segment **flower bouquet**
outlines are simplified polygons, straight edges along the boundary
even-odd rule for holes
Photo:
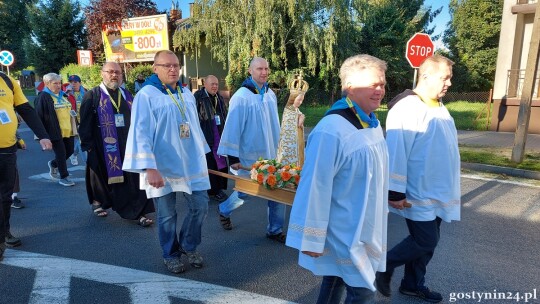
[[[287,188],[296,189],[300,180],[301,168],[294,164],[284,165],[276,161],[275,159],[267,160],[261,158],[252,165],[251,174],[251,179],[268,189]]]

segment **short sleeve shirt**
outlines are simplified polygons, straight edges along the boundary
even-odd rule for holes
[[[14,107],[15,107],[28,102],[17,82],[12,78],[10,77],[14,87],[13,92],[1,77],[0,79],[0,148],[5,148],[13,146],[16,142],[16,138],[15,134],[18,124]]]

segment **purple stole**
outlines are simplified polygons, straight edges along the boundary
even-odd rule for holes
[[[220,140],[220,136],[218,128],[214,117],[213,119],[212,117],[212,124],[213,134],[214,140],[212,150],[215,161],[216,159],[217,168],[220,170],[227,167],[227,164],[224,156],[217,155],[217,151],[219,146]]]
[[[120,148],[118,142],[117,132],[115,122],[115,116],[110,96],[100,86],[100,91],[101,95],[97,111],[97,114],[100,126],[103,146],[105,165],[107,169],[108,180],[108,184],[119,183],[123,183],[124,181]],[[129,92],[120,87],[119,90],[122,90],[130,111],[132,106],[133,98]]]

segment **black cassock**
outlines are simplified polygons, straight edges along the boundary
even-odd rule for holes
[[[90,204],[94,201],[101,203],[103,209],[111,208],[119,214],[122,218],[134,220],[144,215],[155,211],[152,199],[147,199],[145,191],[139,189],[139,174],[127,172],[123,171],[124,182],[118,183],[108,184],[107,168],[105,162],[104,150],[98,115],[98,108],[101,95],[100,88],[96,87],[86,93],[81,104],[79,133],[82,150],[88,152],[86,171],[86,184],[88,199]],[[128,104],[122,96],[119,110],[124,118],[125,127],[116,127],[118,141],[122,162],[123,162],[130,123],[130,110]],[[107,89],[110,96],[117,102],[120,93],[119,88],[115,91]],[[117,109],[113,106],[113,112],[117,115]]]

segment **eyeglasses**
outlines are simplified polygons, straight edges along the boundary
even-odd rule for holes
[[[169,70],[171,69],[175,69],[176,70],[180,69],[180,65],[178,64],[156,64],[156,63],[153,65],[163,67]]]
[[[118,70],[102,70],[102,72],[104,72],[110,75],[115,75],[113,74],[121,75],[122,73],[122,71]]]

